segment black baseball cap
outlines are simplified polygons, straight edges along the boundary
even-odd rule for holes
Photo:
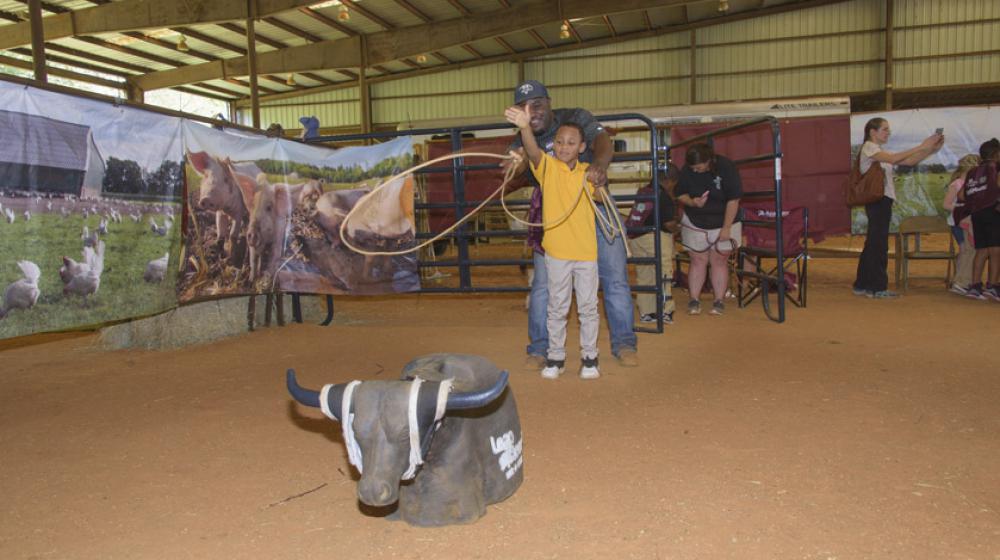
[[[529,100],[537,98],[549,98],[547,90],[543,84],[535,80],[527,80],[517,86],[514,92],[514,104],[519,105]]]

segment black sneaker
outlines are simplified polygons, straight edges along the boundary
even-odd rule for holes
[[[713,306],[709,313],[711,315],[720,316],[724,314],[725,307],[723,301],[717,300],[713,302]]]
[[[691,300],[688,305],[688,315],[699,315],[701,312],[701,306],[699,300]]]
[[[649,313],[650,314],[645,314],[641,315],[640,320],[640,322],[645,323],[654,323],[656,322],[656,318],[655,314]]]
[[[983,293],[981,284],[974,284],[969,286],[965,294],[965,296],[972,299],[981,300],[986,300],[986,297]]]
[[[663,314],[663,320],[664,324],[672,325],[674,321],[673,317],[675,312],[671,311]]]

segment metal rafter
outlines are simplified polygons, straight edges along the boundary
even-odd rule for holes
[[[391,76],[378,77],[368,80],[371,84],[417,76],[421,76],[503,62],[520,61],[546,55],[605,45],[622,41],[640,39],[670,33],[681,32],[764,16],[790,12],[820,6],[842,3],[850,0],[806,0],[797,3],[777,5],[762,9],[762,13],[742,12],[737,14],[721,16],[688,24],[669,25],[653,29],[620,34],[615,38],[610,37],[563,45],[522,51],[518,53],[486,57],[480,60],[472,60],[456,63],[449,66],[441,66],[401,72]],[[340,89],[347,86],[316,87],[310,93]],[[289,93],[268,96],[267,100],[276,100],[292,97]],[[244,102],[238,101],[238,106]]]
[[[602,17],[612,37],[616,37],[617,33],[615,28],[609,16],[605,15]]]
[[[66,13],[58,13],[52,17],[44,18],[44,40],[52,40],[73,36],[169,27],[179,25],[205,24],[245,20],[248,16],[248,2],[244,0],[127,0],[129,1],[104,3],[98,6]],[[317,0],[255,0],[254,6],[258,9],[257,17],[265,17],[315,3]],[[7,26],[0,38],[0,50],[30,44],[30,22],[23,21],[15,25]],[[62,7],[53,7],[56,11]]]
[[[550,47],[535,29],[531,29],[527,31],[535,38],[535,39],[543,49],[547,49]]]
[[[565,22],[572,36],[578,44],[583,42],[583,41],[575,27],[568,19]]]
[[[449,2],[459,13],[463,17],[471,15],[472,12],[458,0],[449,0]],[[505,48],[508,52],[513,53],[517,52],[510,44],[501,37],[494,37],[495,41]],[[509,3],[501,2],[502,5],[506,8],[510,7]]]
[[[474,56],[476,59],[481,59],[485,57],[469,44],[462,44],[462,48]]]
[[[285,49],[289,46],[277,40],[262,35],[258,31],[255,35],[255,39],[260,42],[277,49]],[[217,26],[245,37],[246,33],[245,28],[233,23],[221,23]],[[326,82],[330,82],[323,77],[310,73],[299,73],[316,81]],[[356,79],[356,74],[345,71],[338,71],[342,74],[352,79]]]
[[[397,4],[401,5],[424,23],[429,23],[433,21],[430,17],[425,14],[406,0],[395,0]],[[441,60],[446,64],[450,64],[452,62],[441,53],[437,51],[430,52],[430,54]],[[413,64],[409,59],[402,61],[408,65]]]
[[[357,32],[333,19],[317,11],[307,7],[297,9],[299,12],[312,18],[326,25],[343,33],[347,36],[352,36],[357,34]]]
[[[89,70],[89,71],[102,73],[124,79],[132,75],[128,73],[115,70],[102,66],[95,65],[74,59],[51,54],[47,45],[46,47],[46,56],[47,60],[71,67]],[[21,47],[12,49],[9,51],[29,57],[33,55],[30,48]]]

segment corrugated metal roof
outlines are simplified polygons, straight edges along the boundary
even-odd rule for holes
[[[0,144],[0,162],[78,170],[87,170],[88,137],[91,127],[24,113],[0,110],[0,128],[3,140]]]

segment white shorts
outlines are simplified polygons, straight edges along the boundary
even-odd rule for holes
[[[683,246],[690,251],[701,253],[716,245],[721,229],[703,229],[696,226],[691,222],[688,216],[684,215],[681,222],[682,226],[681,238]],[[742,222],[735,222],[730,229],[731,244],[725,243],[715,248],[721,253],[728,253],[733,251],[741,245],[742,231]]]

